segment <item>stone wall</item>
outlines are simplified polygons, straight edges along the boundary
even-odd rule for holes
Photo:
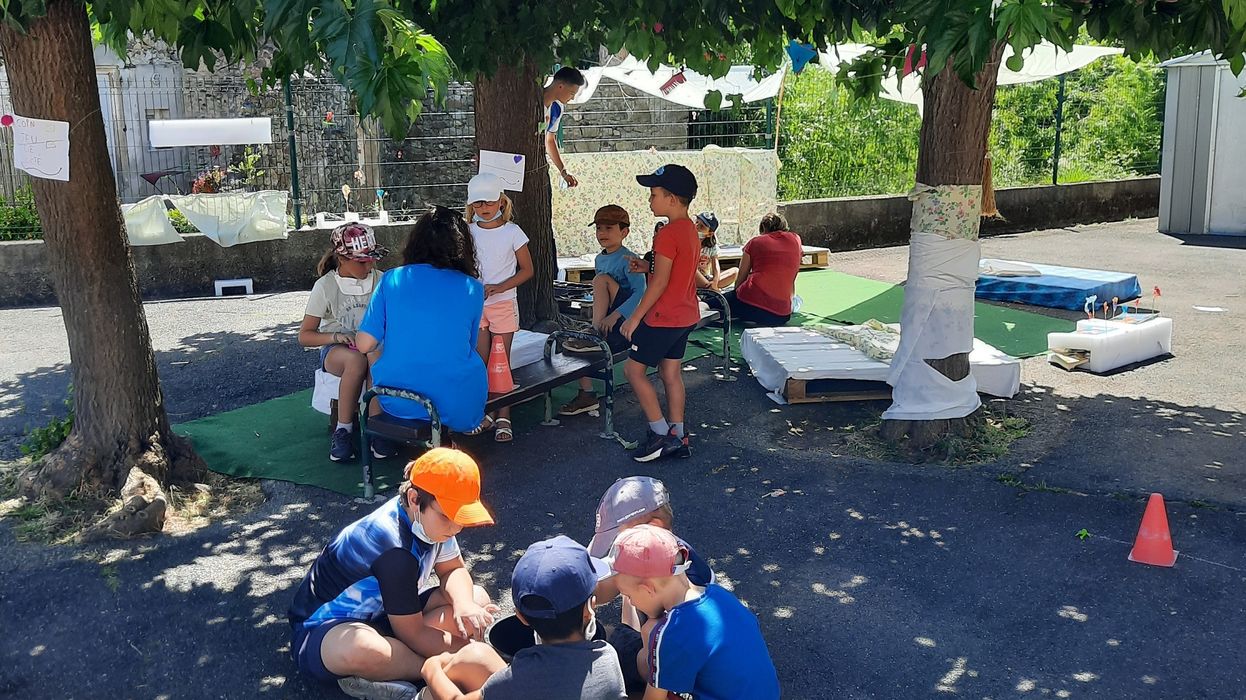
[[[1066,185],[1002,188],[996,191],[997,205],[1004,219],[983,222],[981,236],[1092,223],[1158,216],[1159,177],[1145,177],[1115,181],[1084,183]],[[904,195],[791,201],[781,204],[780,209],[787,219],[792,230],[800,233],[805,244],[826,247],[836,251],[908,244],[911,203]]]
[[[132,253],[142,293],[145,299],[212,295],[213,280],[252,277],[256,294],[309,289],[315,278],[314,266],[328,246],[329,229],[293,231],[287,239],[222,248],[204,236],[191,235],[181,244],[132,248]],[[1157,215],[1159,178],[1142,178],[1115,182],[1002,189],[996,194],[1000,209],[1011,220],[985,225],[982,235],[1153,216]],[[904,196],[796,201],[779,205],[793,229],[801,234],[806,244],[839,250],[907,244],[911,205]],[[0,242],[0,307],[55,304],[42,241]],[[377,238],[391,250],[391,256],[381,263],[383,268],[399,264],[399,255],[412,224],[377,226]]]
[[[688,124],[691,113],[689,109],[646,94],[607,79],[599,85],[591,100],[584,104],[571,107],[564,118],[563,134],[565,151],[573,153],[644,150],[653,147],[659,150],[682,150],[688,147]]]

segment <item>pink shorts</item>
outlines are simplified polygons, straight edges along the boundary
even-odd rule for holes
[[[484,305],[480,328],[488,330],[495,335],[516,333],[519,329],[519,313],[517,300],[512,299],[506,301]]]

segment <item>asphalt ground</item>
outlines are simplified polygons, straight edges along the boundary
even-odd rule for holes
[[[635,466],[618,447],[595,438],[600,425],[586,417],[519,431],[512,445],[468,444],[483,466],[486,499],[499,523],[460,536],[476,578],[506,604],[510,569],[527,543],[559,532],[587,541],[597,498],[615,477],[644,472],[664,479],[673,492],[677,531],[709,559],[721,577],[757,613],[788,698],[1043,697],[1158,698],[1244,698],[1241,649],[1246,648],[1246,487],[1241,459],[1244,374],[1234,367],[1242,346],[1245,250],[1160,237],[1152,220],[1020,235],[983,242],[986,256],[1133,271],[1163,292],[1159,308],[1174,319],[1174,357],[1104,377],[1055,369],[1037,357],[1024,364],[1025,390],[1006,409],[1031,419],[1035,430],[1000,461],[968,469],[880,462],[851,457],[845,437],[880,413],[883,403],[775,406],[752,379],[717,383],[705,358],[687,373],[694,458]],[[103,697],[152,698],[341,697],[300,679],[289,659],[285,608],[308,564],[335,531],[371,507],[318,489],[265,481],[266,502],[252,512],[185,535],[100,547],[48,547],[15,542],[7,520],[0,527],[0,696],[30,698]],[[306,294],[283,294],[242,299],[168,301],[147,306],[169,411],[177,422],[262,400],[307,387],[315,359],[293,341]],[[56,309],[0,310],[0,333],[19,340],[0,349],[0,449],[14,457],[21,432],[64,409],[67,353]],[[1179,562],[1170,570],[1125,561],[1149,492],[1163,491]],[[832,256],[835,269],[889,281],[903,281],[905,247]],[[637,433],[644,424],[629,392],[618,401],[620,427]],[[1195,312],[1193,305],[1223,307],[1225,312]]]

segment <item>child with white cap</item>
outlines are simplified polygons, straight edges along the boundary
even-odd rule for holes
[[[502,339],[509,364],[513,336],[519,329],[519,311],[516,288],[533,277],[534,269],[528,246],[529,239],[521,228],[512,221],[513,207],[511,200],[504,192],[501,179],[491,173],[480,173],[469,181],[465,216],[474,240],[481,280],[484,284],[485,301],[476,348],[487,364],[495,338]],[[510,442],[513,437],[509,408],[501,408],[495,418],[486,417],[479,431],[494,428],[495,441]]]
[[[690,552],[669,531],[650,525],[640,525],[622,532],[612,545],[609,560],[620,590],[652,619],[644,625],[646,689],[643,700],[666,700],[668,693],[689,694],[699,700],[769,700],[781,697],[777,676],[755,615],[730,592],[714,583],[704,587],[689,580]]]

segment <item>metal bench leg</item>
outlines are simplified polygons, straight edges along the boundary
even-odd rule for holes
[[[544,426],[559,426],[561,422],[553,417],[552,395],[552,391],[544,393],[544,419],[540,424]]]
[[[601,411],[604,422],[604,431],[598,436],[604,439],[614,440],[626,449],[632,450],[638,448],[638,442],[625,440],[615,429],[613,419],[614,383],[614,368],[612,364],[607,364],[602,373],[602,379],[605,384],[602,399],[602,407]]]
[[[723,331],[722,354],[723,361],[721,373],[715,374],[715,378],[720,381],[729,382],[733,382],[738,379],[731,370],[731,359],[730,342],[732,330],[732,325],[730,309],[725,309],[723,319]]]
[[[372,456],[368,440],[367,428],[368,410],[368,404],[371,399],[370,392],[365,392],[365,396],[361,399],[360,412],[360,443],[363,481],[364,485],[364,498],[371,501],[375,496],[375,488],[373,479]]]

